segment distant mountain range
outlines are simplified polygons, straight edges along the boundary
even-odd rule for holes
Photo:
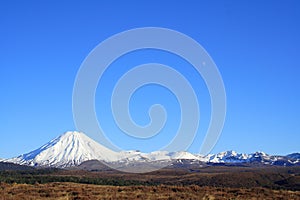
[[[148,153],[144,153],[137,151],[126,151],[116,152],[109,149],[96,142],[83,133],[73,131],[75,132],[67,132],[56,138],[39,148],[26,154],[21,155],[12,159],[0,160],[0,162],[8,162],[22,165],[40,167],[55,167],[62,168],[78,166],[87,161],[94,161],[92,160],[108,162],[136,163],[157,162],[175,162],[173,163],[184,162],[185,164],[189,164],[201,163],[214,165],[217,164],[255,164],[272,165],[285,166],[300,165],[300,153],[295,153],[284,156],[269,155],[263,152],[257,152],[249,154],[238,153],[234,151],[228,151],[215,154],[210,154],[205,156],[182,151],[180,152],[175,152],[159,151]]]

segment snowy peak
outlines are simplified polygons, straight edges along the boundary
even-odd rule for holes
[[[48,143],[37,149],[33,151],[10,160],[11,161],[17,163],[25,164],[33,166],[47,166],[64,167],[78,165],[84,161],[96,159],[110,162],[118,160],[119,158],[117,153],[99,144],[84,134],[83,133],[74,131],[74,132],[69,131],[56,138],[52,140]]]
[[[300,154],[296,153],[287,155],[288,156],[280,156],[270,155],[263,152],[257,152],[250,154],[243,154],[237,153],[234,151],[225,151],[227,152],[223,152],[216,154],[206,156],[208,157],[208,161],[206,162],[213,163],[246,163],[257,164],[272,165],[285,166],[296,165],[300,165],[300,160],[298,156],[300,155]]]
[[[249,160],[249,155],[245,154],[238,153],[234,151],[227,151],[223,152],[216,154],[209,155],[208,158],[209,158],[208,161],[214,163],[237,163],[246,162],[248,158]]]
[[[35,150],[12,159],[1,160],[5,162],[10,162],[32,166],[58,167],[63,168],[65,167],[76,166],[85,161],[94,160],[104,161],[110,163],[132,163],[139,162],[137,163],[146,162],[170,162],[183,160],[187,163],[252,163],[272,165],[300,165],[300,153],[296,153],[285,156],[277,156],[269,155],[263,152],[257,152],[249,154],[238,153],[234,151],[225,151],[220,153],[207,155],[208,156],[199,155],[184,151],[173,152],[161,151],[157,151],[149,153],[143,153],[136,150],[116,152],[111,150],[96,142],[83,133],[74,131],[68,131]]]
[[[188,152],[184,151],[179,151],[181,152],[173,152],[169,153],[169,155],[171,159],[179,159],[194,160],[198,160],[200,159],[196,156]]]
[[[168,160],[199,160],[199,157],[191,153],[184,151],[173,152],[161,151],[154,151],[156,152],[146,153],[141,153],[142,157],[147,159],[151,161]]]
[[[299,159],[300,161],[300,153],[291,153],[293,154],[288,154],[287,157],[293,159]]]

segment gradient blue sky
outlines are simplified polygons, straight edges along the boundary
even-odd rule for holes
[[[258,150],[274,154],[284,154],[300,151],[300,102],[300,2],[296,0],[280,1],[273,0],[265,1],[184,1],[178,2],[170,1],[44,1],[11,1],[0,1],[0,130],[0,158],[9,158],[32,150],[68,130],[75,130],[72,112],[72,91],[76,74],[83,60],[94,47],[111,35],[133,28],[151,26],[170,28],[186,34],[198,41],[209,53],[219,68],[225,84],[227,95],[227,116],[223,132],[213,152],[218,152],[232,149],[241,152],[250,153]],[[193,81],[198,81],[198,95],[201,100],[201,121],[199,133],[189,151],[198,152],[209,120],[209,97],[201,79],[197,80],[184,65],[180,59],[155,51],[141,51],[119,60],[120,65],[126,65],[154,61],[176,66]],[[137,92],[134,96],[131,107],[133,117],[139,124],[146,124],[148,119],[144,112],[149,104],[157,102],[166,103],[166,107],[172,114],[164,136],[160,137],[161,144],[169,140],[172,136],[171,130],[177,127],[178,117],[178,106],[174,96],[164,89],[153,86]],[[129,139],[120,139],[109,116],[103,120],[105,130],[112,133],[109,137],[115,143],[126,149],[139,149],[143,151],[155,150],[155,145],[139,144]],[[102,105],[102,93],[108,91],[111,86],[107,85],[104,90],[99,88],[96,95],[96,106],[99,119],[105,113],[105,101]],[[154,89],[160,94],[159,98],[146,98]],[[114,73],[107,72],[107,84],[114,79]]]

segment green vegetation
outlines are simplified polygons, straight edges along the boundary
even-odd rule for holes
[[[44,170],[37,170],[15,171],[0,171],[0,182],[7,183],[31,184],[41,184],[55,182],[64,182],[81,183],[85,184],[106,185],[118,186],[137,185],[147,185],[147,184],[139,182],[140,181],[130,180],[126,180],[110,178],[97,178],[81,176],[69,175],[55,175],[54,173],[60,171],[56,169],[52,169],[50,170],[46,169]]]

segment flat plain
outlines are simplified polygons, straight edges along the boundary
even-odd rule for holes
[[[0,170],[0,199],[57,199],[55,200],[64,199],[300,199],[300,167],[250,166],[207,166],[202,168],[166,168],[154,172],[143,174],[126,173],[107,169],[89,171],[80,169],[64,170],[52,169]]]

